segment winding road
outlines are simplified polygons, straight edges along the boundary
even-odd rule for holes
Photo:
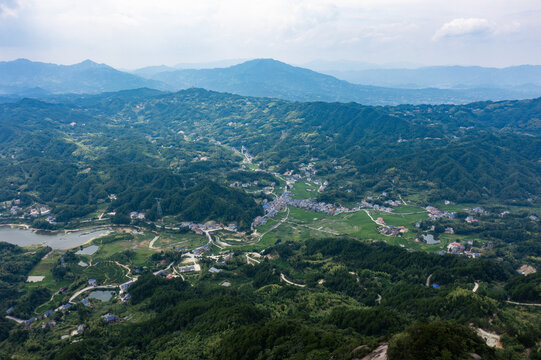
[[[257,242],[261,241],[262,238],[268,233],[274,230],[282,224],[288,219],[290,211],[289,207],[288,206],[286,217],[281,220],[267,231],[260,235],[259,234],[259,239],[255,241]]]
[[[430,280],[433,274],[430,274],[427,278],[426,282],[426,286],[429,287],[430,285]]]
[[[506,301],[507,303],[515,305],[526,306],[534,306],[541,307],[541,304],[539,303],[523,303],[511,301]]]
[[[154,243],[159,239],[159,235],[157,236],[155,236],[149,244],[149,248],[152,249],[156,249],[158,248],[154,247]]]
[[[291,281],[286,278],[285,277],[283,273],[281,273],[280,276],[281,280],[282,280],[288,284],[303,288],[307,286],[306,285],[295,283]]]
[[[254,262],[255,263],[259,264],[260,262],[260,261],[250,257],[249,254],[245,254],[247,261],[248,264],[252,264],[252,266]]]
[[[25,320],[24,320],[17,318],[7,315],[8,316],[5,316],[6,319],[14,321],[19,324],[25,323],[27,321]]]

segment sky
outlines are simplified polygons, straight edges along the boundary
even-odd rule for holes
[[[510,66],[524,64],[541,64],[541,0],[378,0],[200,0],[0,0],[0,59],[5,61],[19,58],[64,64],[72,64],[88,59],[123,69],[131,69],[151,65],[208,62],[226,59],[272,58],[298,65],[318,61],[339,61],[382,64]]]

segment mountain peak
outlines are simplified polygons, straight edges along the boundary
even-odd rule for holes
[[[257,59],[249,60],[242,63],[234,66],[234,67],[247,66],[281,66],[292,67],[292,66],[286,63],[270,58],[259,58]]]
[[[71,66],[80,69],[102,68],[109,68],[109,66],[105,64],[99,64],[91,60],[87,59],[79,63],[73,65]]]

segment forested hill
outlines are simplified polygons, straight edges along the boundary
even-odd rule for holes
[[[344,196],[343,186],[352,187],[355,193],[362,193],[368,190],[391,188],[391,180],[400,191],[427,191],[434,197],[445,197],[457,200],[478,200],[498,197],[510,200],[526,199],[539,193],[540,123],[538,116],[541,99],[492,103],[476,103],[463,106],[427,106],[370,107],[356,104],[296,103],[234,96],[194,89],[149,100],[136,116],[151,120],[155,127],[175,128],[198,136],[211,137],[236,147],[244,145],[266,166],[280,172],[297,169],[301,163],[307,163],[317,157],[318,175],[331,178],[330,192],[337,196]]]
[[[143,89],[91,96],[60,96],[50,103],[30,99],[0,105],[0,175],[1,201],[14,199],[20,192],[23,199],[50,205],[61,220],[68,221],[92,212],[113,193],[119,198],[110,204],[110,211],[117,210],[117,221],[124,221],[130,211],[144,211],[151,220],[157,216],[156,198],[163,199],[163,215],[179,216],[179,220],[235,222],[245,229],[261,211],[252,195],[228,186],[230,177],[239,171],[242,159],[232,148],[246,147],[264,169],[281,173],[288,170],[298,171],[303,163],[313,162],[318,176],[328,180],[331,185],[319,197],[330,202],[357,201],[374,191],[395,191],[404,194],[418,194],[429,199],[445,199],[461,201],[503,201],[513,203],[536,202],[541,191],[540,99],[533,100],[477,103],[465,105],[375,107],[335,103],[299,103],[218,93],[199,89],[190,89],[173,94]]]

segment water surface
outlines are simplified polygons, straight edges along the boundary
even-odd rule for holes
[[[0,241],[6,242],[21,246],[26,246],[42,244],[49,246],[54,249],[64,250],[74,248],[84,244],[94,238],[100,236],[109,232],[109,230],[104,228],[100,229],[75,231],[70,233],[60,232],[37,232],[30,230],[18,228],[0,227]]]
[[[92,245],[87,247],[86,247],[83,249],[76,252],[76,254],[81,255],[92,255],[100,248],[96,245]]]
[[[97,299],[103,301],[109,301],[116,293],[115,291],[107,290],[94,290],[96,291],[92,291],[88,297],[89,298]]]

